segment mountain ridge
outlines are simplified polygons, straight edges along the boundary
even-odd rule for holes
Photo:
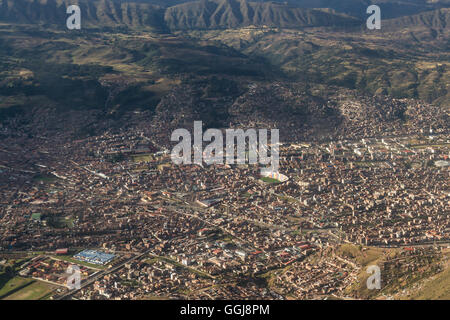
[[[414,15],[407,16],[394,19],[391,19],[384,21],[383,25],[390,27],[402,28],[409,27],[423,27],[439,29],[445,29],[449,26],[450,22],[450,8],[442,8],[436,10],[424,12]]]
[[[245,0],[200,0],[186,3],[171,7],[166,10],[165,19],[167,26],[172,30],[202,29],[221,28],[232,28],[250,26],[264,26],[288,28],[319,26],[344,25],[352,25],[359,22],[357,19],[323,11],[316,9],[308,9],[300,8],[289,5],[270,2],[252,2]]]
[[[66,8],[72,5],[76,5],[80,6],[82,17],[82,25],[90,27],[115,26],[124,25],[130,27],[141,27],[162,28],[164,25],[163,19],[164,9],[160,6],[144,3],[124,2],[108,0],[97,0],[93,1],[83,0],[16,0],[13,2],[5,0],[0,0],[0,22],[20,24],[42,24],[59,25],[65,28],[67,16]]]
[[[372,2],[365,0],[344,0],[340,1],[328,0],[311,1],[307,0],[274,1],[252,0],[175,0],[167,2],[155,0],[5,0],[0,0],[0,23],[21,24],[34,24],[55,25],[64,28],[67,17],[66,8],[74,4],[80,6],[82,14],[82,25],[88,28],[114,27],[143,28],[149,28],[162,31],[169,31],[203,29],[221,29],[251,26],[260,27],[264,26],[284,28],[323,27],[331,26],[344,27],[356,25],[363,26],[367,7]],[[415,0],[380,0],[373,2],[380,5],[382,9],[382,19],[387,21],[387,25],[398,27],[403,25],[437,23],[439,28],[446,28],[448,24],[448,9],[450,1],[445,0],[430,2]],[[445,17],[428,17],[439,12]],[[395,18],[400,20],[396,22],[390,22]]]

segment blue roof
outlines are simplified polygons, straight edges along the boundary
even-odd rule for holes
[[[108,254],[100,251],[92,250],[85,250],[75,255],[74,258],[91,263],[98,264],[105,264],[111,261],[115,256],[114,254]]]

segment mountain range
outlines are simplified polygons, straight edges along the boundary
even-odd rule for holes
[[[123,26],[134,28],[152,28],[158,30],[166,30],[218,29],[248,26],[264,26],[288,28],[306,27],[363,25],[367,7],[373,2],[380,5],[382,12],[382,17],[386,19],[413,15],[450,6],[450,0],[436,0],[432,1],[418,0],[382,0],[378,1],[356,0],[294,0],[286,1],[210,0],[189,1],[175,0],[171,1],[149,0],[38,0],[0,0],[0,22],[8,23],[58,25],[64,28],[67,17],[66,8],[74,3],[81,7],[83,25],[88,27]],[[398,23],[408,22],[401,19]]]

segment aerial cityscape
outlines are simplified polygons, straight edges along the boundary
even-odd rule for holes
[[[171,0],[0,0],[0,300],[450,300],[450,0],[321,1]]]

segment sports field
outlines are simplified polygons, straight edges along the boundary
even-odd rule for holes
[[[0,298],[5,297],[16,290],[17,290],[33,281],[32,279],[28,279],[20,277],[12,277],[14,278],[6,277],[8,276],[4,273],[0,275]]]
[[[40,281],[34,281],[34,282],[15,292],[4,297],[4,300],[38,300],[47,298],[52,291],[53,291],[55,287]]]

